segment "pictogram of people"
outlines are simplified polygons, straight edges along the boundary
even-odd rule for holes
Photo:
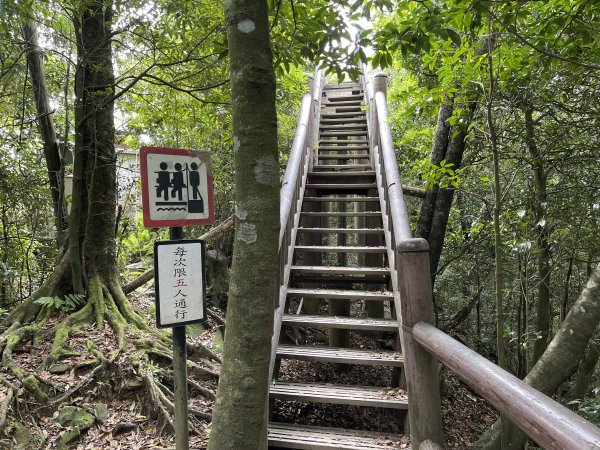
[[[191,169],[189,173],[189,183],[192,188],[192,196],[194,200],[198,199],[198,198],[202,199],[201,194],[199,189],[200,183],[200,175],[198,171],[198,166],[195,162],[190,165]]]
[[[158,210],[169,211],[186,210],[190,213],[204,213],[204,207],[202,195],[200,190],[201,180],[202,182],[198,163],[193,162],[188,166],[178,162],[174,164],[174,170],[168,170],[169,164],[163,161],[159,166],[160,170],[155,172],[157,174],[156,183],[156,205],[162,207]],[[185,188],[186,199],[183,198]],[[181,207],[187,204],[187,208]]]
[[[176,171],[173,175],[171,183],[172,188],[171,193],[172,198],[177,195],[179,201],[183,201],[183,188],[188,186],[184,182],[184,177],[183,168],[180,163],[176,163],[174,167]]]
[[[168,190],[171,184],[170,179],[170,174],[167,170],[168,166],[166,162],[160,162],[160,168],[161,170],[157,172],[157,177],[156,182],[159,184],[156,187],[156,195],[159,199],[164,193],[164,200],[168,201],[169,197]]]

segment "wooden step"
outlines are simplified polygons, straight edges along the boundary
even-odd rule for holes
[[[328,211],[318,212],[311,211],[309,212],[301,212],[301,215],[305,217],[381,217],[381,211],[372,211],[350,212],[345,211],[339,212],[326,212]]]
[[[362,145],[357,145],[353,146],[349,145],[321,146],[319,146],[319,152],[328,151],[326,152],[341,151],[368,151],[369,147],[368,145],[360,144]]]
[[[380,319],[364,319],[352,317],[328,316],[323,315],[287,314],[283,314],[283,324],[292,325],[308,326],[318,328],[328,328],[352,330],[378,331],[383,332],[398,332],[398,324],[396,320]]]
[[[335,137],[356,136],[366,136],[368,131],[364,130],[360,130],[358,131],[323,131],[319,134],[321,138],[324,137]]]
[[[367,291],[353,290],[331,289],[309,288],[288,288],[287,293],[288,296],[312,298],[332,299],[343,300],[365,300],[388,301],[393,300],[393,293],[386,291]]]
[[[361,102],[364,98],[364,96],[360,94],[359,94],[347,95],[331,96],[326,98],[330,101],[342,101],[361,100]]]
[[[345,348],[333,347],[299,346],[291,345],[279,345],[277,349],[277,357],[298,360],[363,365],[376,365],[392,367],[403,367],[403,358],[399,353],[391,351],[362,350]]]
[[[362,111],[350,112],[341,112],[337,113],[323,112],[321,114],[321,119],[325,119],[348,118],[355,118],[360,116],[365,117],[366,113],[366,111],[360,110]]]
[[[328,196],[320,197],[309,197],[305,196],[302,201],[309,202],[334,202],[338,203],[365,202],[378,202],[380,201],[379,197],[326,197]]]
[[[318,157],[319,160],[346,160],[359,159],[363,160],[366,159],[370,159],[370,155],[368,154],[353,154],[331,155],[325,155],[319,154]]]
[[[320,146],[336,145],[340,145],[349,146],[349,144],[357,145],[361,144],[362,145],[368,145],[369,141],[365,139],[342,140],[334,140],[328,139],[330,140],[320,140],[319,145]]]
[[[396,450],[402,447],[402,435],[379,433],[360,430],[350,430],[334,428],[309,426],[272,422],[268,426],[268,445],[279,448],[288,448],[308,450]]]
[[[363,110],[363,106],[359,104],[356,106],[335,106],[336,113],[353,112],[361,111]]]
[[[321,123],[319,129],[322,130],[353,130],[357,129],[364,130],[368,127],[366,123],[358,124],[327,124]]]
[[[325,92],[335,90],[335,91],[340,90],[358,90],[362,91],[362,87],[360,84],[352,82],[345,82],[347,83],[335,84],[325,84],[323,89]]]
[[[306,266],[292,265],[290,270],[294,273],[309,274],[337,274],[354,276],[367,275],[389,275],[389,269],[382,267],[352,267],[330,266]],[[291,289],[299,289],[297,288],[288,288]]]
[[[312,171],[307,173],[310,176],[317,176],[321,177],[324,176],[337,177],[341,176],[346,177],[356,176],[360,177],[369,176],[375,176],[375,171],[326,171],[316,172]]]
[[[298,227],[296,232],[305,232],[324,233],[347,234],[383,234],[383,228],[328,228]]]
[[[366,125],[366,119],[365,115],[360,117],[353,118],[326,118],[322,117],[320,120],[321,125],[322,124],[352,124],[356,123],[357,124]]]
[[[331,253],[385,253],[387,249],[385,246],[294,246],[295,250],[300,251],[312,252]]]
[[[341,385],[321,383],[301,383],[277,380],[270,387],[269,394],[270,398],[291,401],[351,405],[397,409],[408,409],[408,399],[405,391],[397,389],[381,387],[350,385]]]
[[[340,170],[357,171],[362,170],[366,171],[371,169],[371,164],[343,164],[339,165],[335,164],[330,164],[328,165],[317,165],[313,166],[313,171],[322,170],[326,171],[329,170]]]
[[[376,183],[354,183],[350,184],[318,183],[306,183],[306,189],[316,189],[334,191],[340,191],[347,192],[356,190],[373,189],[377,187]]]
[[[343,100],[335,101],[331,101],[336,97],[328,97],[326,102],[321,102],[321,108],[336,108],[339,106],[357,106],[359,107],[363,105],[362,99]]]

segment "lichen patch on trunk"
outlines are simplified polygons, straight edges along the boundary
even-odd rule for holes
[[[271,156],[265,156],[260,158],[256,161],[256,165],[254,169],[256,180],[258,183],[269,186],[274,186],[278,185],[279,181],[279,167],[277,162]]]
[[[244,243],[249,244],[256,242],[257,238],[256,225],[249,223],[241,223],[239,227],[238,237],[237,238]]]
[[[253,21],[246,19],[248,20],[243,20],[238,23],[237,25],[237,29],[241,32],[245,33],[249,33],[253,32],[256,28],[256,27]]]

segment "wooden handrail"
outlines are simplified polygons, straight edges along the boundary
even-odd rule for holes
[[[600,449],[600,429],[582,417],[522,381],[455,340],[432,325],[420,322],[414,325],[411,331],[415,340],[433,354],[484,398],[503,415],[509,418],[532,439],[544,448],[553,449]]]
[[[296,183],[298,178],[304,154],[306,139],[308,133],[308,129],[312,102],[312,93],[307,93],[303,96],[299,119],[296,130],[287,165],[282,182],[280,194],[280,226],[279,245],[281,248],[284,232],[285,234],[285,225],[288,221],[292,209],[292,205],[296,192]]]
[[[386,98],[383,92],[379,91],[375,93],[375,103],[376,107],[379,132],[379,143],[384,162],[384,168],[386,176],[388,196],[391,208],[390,207],[396,247],[400,241],[407,240],[412,238],[412,232],[410,226],[409,217],[403,195],[402,186],[398,169],[389,120]]]
[[[317,69],[314,77],[308,76],[309,91],[303,96],[299,118],[285,173],[282,182],[280,197],[279,271],[279,288],[274,304],[274,318],[269,377],[269,385],[274,371],[277,346],[278,346],[290,272],[291,263],[299,218],[308,173],[312,166],[312,152],[318,138],[319,117],[323,72]]]
[[[381,74],[370,83],[365,82],[365,90],[371,107],[369,131],[375,133],[371,141],[375,170],[384,172],[377,174],[388,247],[393,246],[388,252],[395,297],[399,294],[400,301],[396,301],[404,355],[409,405],[412,445],[417,448],[428,438],[441,445],[441,424],[433,412],[441,406],[437,389],[437,359],[447,366],[501,413],[512,421],[532,439],[545,448],[554,449],[600,449],[600,429],[583,418],[494,364],[433,326],[433,310],[427,241],[412,238],[409,220],[401,186],[391,134],[385,94],[385,74]],[[411,402],[417,402],[419,406],[411,407]]]

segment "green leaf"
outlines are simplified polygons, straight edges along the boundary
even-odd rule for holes
[[[454,30],[450,28],[446,28],[446,33],[447,31],[448,35],[452,41],[456,46],[460,46],[462,42],[460,35]]]

